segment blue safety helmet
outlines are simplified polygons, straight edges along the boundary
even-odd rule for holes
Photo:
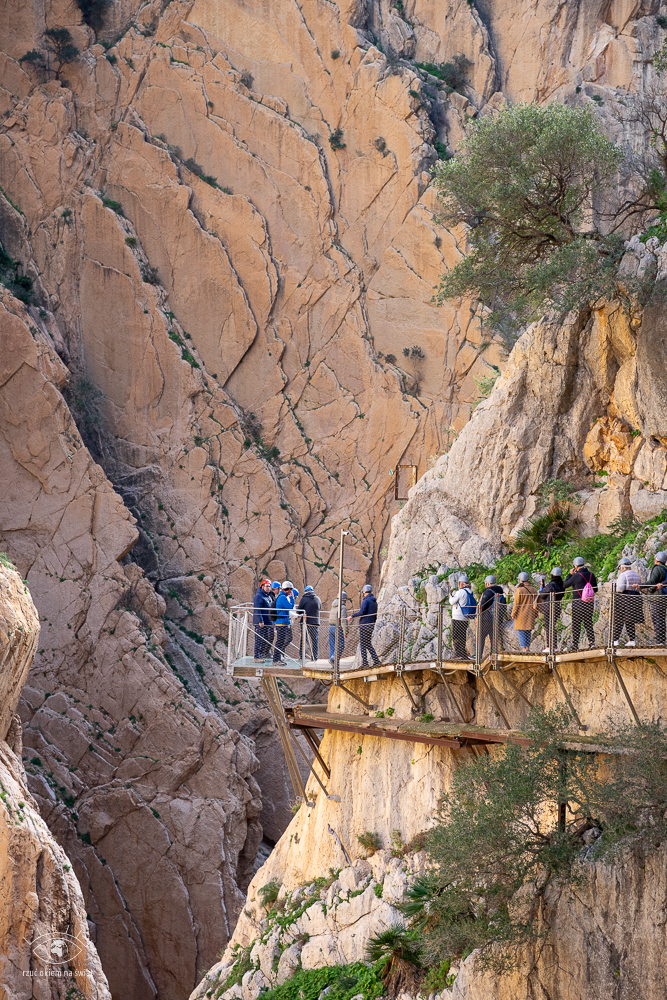
[[[311,585],[307,585],[304,589],[304,593],[306,592],[313,591],[314,589]]]
[[[271,589],[281,589],[281,585],[279,581],[272,581],[271,584]]]

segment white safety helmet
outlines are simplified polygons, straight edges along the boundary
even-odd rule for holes
[[[496,578],[494,575],[490,575],[485,578],[485,585],[490,586],[495,585],[496,583]]]
[[[527,582],[528,582],[530,578],[528,573],[526,572],[521,572],[518,576],[518,582],[522,583]]]
[[[459,584],[467,584],[469,583],[469,579],[467,575],[465,574],[460,574],[459,577]]]
[[[281,587],[283,590],[292,589],[293,589],[293,584],[288,580],[287,580],[282,583]]]

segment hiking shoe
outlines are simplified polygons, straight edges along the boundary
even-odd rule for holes
[[[548,654],[550,653],[550,649],[549,648],[545,648],[543,651],[543,654]]]
[[[631,647],[636,647],[636,641],[628,641],[625,645],[626,648]]]
[[[617,640],[616,639],[613,643],[613,644],[616,648],[619,644],[619,641]]]

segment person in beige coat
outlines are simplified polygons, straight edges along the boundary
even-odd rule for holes
[[[518,576],[518,585],[514,595],[514,602],[512,608],[511,616],[514,621],[514,630],[517,631],[522,653],[530,653],[531,635],[538,614],[535,602],[537,595],[536,589],[529,584],[529,575],[522,571]]]

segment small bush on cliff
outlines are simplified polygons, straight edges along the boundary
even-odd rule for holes
[[[7,254],[2,243],[0,241],[0,283],[7,287],[14,296],[26,304],[31,304],[33,297],[33,283],[32,279],[20,273],[22,266]]]
[[[508,332],[554,308],[563,313],[617,293],[615,270],[623,251],[622,237],[604,234],[585,216],[593,197],[609,186],[623,159],[623,153],[604,135],[599,117],[591,107],[573,108],[554,103],[545,106],[520,104],[474,121],[458,153],[448,161],[439,161],[433,169],[445,225],[466,224],[470,253],[442,277],[437,296],[438,301],[471,295],[490,310],[490,323]]]
[[[272,879],[258,890],[257,894],[259,897],[262,904],[267,910],[271,908],[272,904],[276,902],[281,886],[277,879]]]
[[[377,833],[366,831],[364,833],[357,835],[357,839],[367,855],[371,855],[382,848],[382,842],[380,837]]]
[[[507,744],[490,754],[471,758],[453,772],[451,792],[442,798],[434,827],[426,839],[429,864],[426,873],[416,881],[403,908],[423,940],[426,958],[431,964],[482,948],[482,962],[499,973],[515,966],[519,947],[544,932],[538,918],[544,893],[549,884],[579,884],[587,877],[586,859],[614,859],[627,843],[641,841],[651,845],[667,837],[667,733],[656,724],[617,726],[595,736],[596,745],[625,751],[610,757],[563,747],[565,733],[573,744],[581,740],[565,709],[548,712],[535,709],[524,730],[530,745]],[[583,833],[602,834],[584,851]]]
[[[353,997],[359,995],[365,1000],[373,1000],[383,994],[385,989],[380,970],[377,966],[368,966],[361,962],[342,966],[330,966],[317,969],[298,970],[294,976],[281,985],[262,994],[262,1000],[318,1000],[323,991],[327,988],[327,1000],[349,1000]]]
[[[103,27],[104,17],[113,0],[76,0],[78,6],[81,12],[83,22],[92,28],[97,32]]]
[[[534,554],[546,551],[551,551],[553,547],[572,537],[582,521],[573,512],[569,504],[563,503],[552,503],[545,512],[538,514],[531,519],[526,526],[520,529],[517,533],[514,544],[515,551],[523,553]]]

